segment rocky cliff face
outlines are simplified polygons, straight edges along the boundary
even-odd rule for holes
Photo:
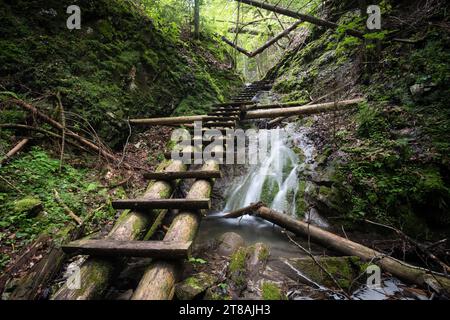
[[[269,77],[276,77],[274,89],[282,101],[301,101],[308,102],[338,89],[339,91],[327,97],[327,102],[362,95],[367,96],[367,102],[350,111],[311,117],[297,120],[303,127],[309,127],[309,138],[313,140],[317,151],[315,158],[318,165],[314,174],[305,174],[305,180],[313,183],[311,188],[303,188],[310,207],[315,207],[321,212],[339,219],[350,227],[363,227],[353,222],[370,219],[393,225],[412,235],[425,238],[433,238],[448,234],[450,223],[449,206],[450,200],[449,177],[449,131],[450,117],[446,101],[450,96],[448,85],[450,56],[447,49],[450,42],[445,14],[446,3],[437,1],[432,11],[424,1],[404,2],[383,1],[381,5],[383,14],[383,30],[369,35],[364,41],[344,34],[345,26],[353,28],[364,25],[359,9],[348,7],[345,15],[332,14],[338,11],[332,1],[326,18],[338,21],[341,27],[336,31],[310,27],[299,32],[293,46],[279,65],[269,72]],[[392,32],[386,30],[404,30]]]

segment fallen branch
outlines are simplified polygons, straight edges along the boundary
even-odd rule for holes
[[[64,126],[58,122],[54,120],[45,114],[41,112],[35,107],[21,100],[10,100],[6,102],[9,104],[14,104],[19,106],[37,116],[42,120],[53,127],[61,131],[64,131]],[[104,150],[100,148],[92,142],[70,130],[66,130],[66,135],[72,138],[88,148],[98,153],[107,159],[114,162],[118,162],[118,160],[115,156]]]
[[[83,220],[79,217],[64,203],[60,197],[60,196],[56,189],[54,189],[54,196],[57,203],[61,205],[61,206],[67,214],[81,226],[82,224],[83,226]]]
[[[5,163],[16,154],[20,151],[27,145],[30,140],[29,138],[24,138],[26,139],[22,139],[14,148],[10,150],[0,162],[0,164],[4,164]]]
[[[445,292],[450,293],[450,279],[443,274],[426,269],[410,265],[372,249],[329,232],[317,227],[295,219],[285,214],[277,212],[266,207],[261,207],[253,213],[256,216],[278,225],[298,235],[307,237],[325,247],[333,249],[343,254],[353,256],[357,256],[366,261],[372,261],[384,270],[401,279],[425,287],[430,287],[439,293]],[[229,216],[225,214],[225,219]],[[233,218],[238,218],[234,215]]]
[[[316,257],[308,250],[295,241],[288,233],[285,233],[289,240],[311,258],[316,265],[329,277],[340,291],[340,293],[344,295],[347,299],[351,300],[351,298],[345,291],[341,286],[339,283],[331,273],[317,261]]]
[[[44,134],[59,140],[63,139],[62,138],[62,136],[52,132],[38,127],[34,127],[26,125],[18,124],[0,124],[0,128],[9,129],[20,129],[29,130]],[[88,152],[88,150],[81,146],[69,140],[66,140],[67,143],[77,148],[86,152]]]
[[[402,231],[391,226],[371,221],[366,219],[365,221],[368,223],[385,228],[386,228],[393,231],[402,238],[408,242],[409,242],[420,252],[425,255],[429,258],[437,263],[443,270],[445,274],[446,274],[450,273],[450,267],[429,251],[426,247],[402,232]]]
[[[62,131],[61,147],[60,164],[59,170],[62,171],[63,162],[64,158],[65,141],[66,129],[66,123],[65,112],[62,103],[60,94],[59,91],[56,95],[57,103],[58,101],[59,110],[61,114],[61,123],[63,128]]]

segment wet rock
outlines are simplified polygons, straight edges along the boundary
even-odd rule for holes
[[[264,269],[268,259],[270,255],[270,252],[268,246],[262,243],[257,243],[247,249],[247,257],[246,261],[245,266],[248,272],[250,278],[257,278]]]
[[[42,203],[39,199],[30,197],[29,197],[16,201],[14,205],[14,209],[17,214],[25,214],[29,217],[36,217],[39,213],[43,211],[44,208]]]
[[[213,286],[218,280],[216,276],[202,272],[189,277],[182,282],[176,285],[175,290],[176,297],[180,300],[191,300],[203,293],[209,288]]]
[[[357,257],[315,257],[319,264],[327,270],[344,290],[354,289],[357,287],[351,285],[358,277],[361,273],[365,272],[365,264]],[[296,277],[301,274],[305,277],[299,277],[301,281],[311,284],[315,283],[326,287],[338,289],[332,279],[314,262],[312,258],[309,257],[305,258],[295,258],[285,259],[284,262],[289,265],[297,271],[297,275],[293,275]]]
[[[131,289],[128,290],[120,294],[117,298],[117,300],[130,300],[132,296],[134,291]]]
[[[228,232],[220,236],[217,251],[218,254],[224,256],[230,256],[237,250],[245,245],[245,242],[241,236],[237,234],[232,232]]]
[[[231,300],[232,298],[229,292],[229,287],[227,284],[221,283],[223,284],[216,285],[207,289],[206,294],[205,292],[204,300]]]

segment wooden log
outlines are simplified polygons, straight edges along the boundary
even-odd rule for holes
[[[351,106],[356,105],[364,101],[364,99],[359,98],[355,99],[343,101],[318,104],[300,107],[296,107],[275,109],[262,110],[258,111],[250,111],[246,113],[245,118],[246,120],[250,119],[275,118],[285,116],[304,115],[308,115],[326,112],[342,110]]]
[[[235,121],[233,122],[207,122],[202,125],[205,127],[231,127],[229,126],[234,127],[236,126],[236,122]]]
[[[171,117],[156,118],[144,119],[132,119],[131,118],[130,123],[136,125],[175,125],[190,124],[195,122],[196,121],[204,121],[207,116],[205,115],[200,115],[198,116],[193,116]]]
[[[236,107],[244,105],[248,105],[255,104],[253,101],[238,101],[240,102],[234,101],[230,101],[230,102],[214,104],[213,106],[216,107]]]
[[[345,84],[347,85],[342,86],[335,90],[320,97],[313,100],[307,104],[306,105],[306,106],[318,103],[319,102],[330,97],[332,97],[341,91],[349,86],[349,84]],[[289,119],[289,117],[278,117],[268,122],[268,126],[271,127],[277,124],[286,119]],[[295,119],[295,117],[292,117],[292,119]],[[295,106],[291,104],[290,106]]]
[[[62,250],[67,254],[78,255],[87,255],[108,257],[109,256],[117,257],[121,256],[154,258],[168,260],[174,260],[187,259],[189,256],[192,242],[145,241],[121,241],[105,239],[106,240],[80,240],[74,241],[62,246]]]
[[[145,173],[144,176],[145,179],[154,180],[165,180],[190,179],[203,179],[222,178],[222,174],[221,171],[188,171],[184,172],[159,172]]]
[[[4,164],[6,162],[11,158],[17,153],[21,151],[28,143],[31,140],[27,138],[26,138],[24,139],[23,139],[14,147],[1,159],[0,164]]]
[[[316,242],[327,248],[333,249],[345,255],[353,256],[357,256],[365,261],[369,261],[378,265],[385,271],[403,280],[425,287],[430,286],[438,290],[450,292],[450,279],[441,274],[425,269],[410,265],[355,242],[341,237],[317,227],[291,217],[285,214],[277,212],[267,207],[259,207],[254,213],[255,216],[259,217],[286,229],[298,235],[306,237],[312,241]],[[234,214],[230,218],[235,218],[239,217]],[[248,210],[243,210],[245,214]]]
[[[107,288],[116,267],[116,264],[111,260],[93,257],[90,257],[82,266],[80,271],[81,283],[81,288],[75,290],[68,288],[66,283],[52,296],[52,300],[85,300],[101,298]],[[167,210],[158,210],[150,214],[143,212],[125,212],[117,222],[106,239],[126,241],[141,240],[144,236],[149,237],[157,230],[166,214]],[[163,199],[171,197],[176,186],[172,183],[165,181],[158,181],[150,183],[144,195],[143,199]],[[171,160],[163,163],[160,168],[161,171],[173,172],[178,171],[186,171],[187,166],[180,161]],[[187,147],[185,151],[192,149],[192,147]]]
[[[172,209],[189,210],[193,210],[210,209],[211,204],[209,199],[152,199],[146,200],[130,199],[125,200],[118,200],[112,201],[112,207],[117,210],[124,209],[128,209],[132,210],[143,211],[157,209]]]
[[[147,268],[132,297],[132,300],[171,300],[174,295],[174,288],[179,276],[177,264],[171,263],[164,261],[155,261]],[[186,211],[176,216],[164,238],[164,241],[193,241],[196,235],[201,218],[197,213]],[[210,197],[212,190],[212,182],[209,180],[198,180],[192,186],[185,199],[194,199]],[[219,164],[214,161],[209,161],[203,166],[201,170],[206,171],[215,171],[219,170]],[[223,148],[218,147],[214,150],[217,152],[223,152]]]
[[[263,9],[283,15],[298,19],[320,26],[333,29],[335,29],[339,26],[336,23],[304,14],[283,8],[276,5],[270,5],[270,4],[253,0],[234,0],[252,6]],[[364,34],[357,30],[350,29],[346,29],[346,33],[359,38],[363,38]]]

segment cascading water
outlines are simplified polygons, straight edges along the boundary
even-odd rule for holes
[[[269,146],[267,154],[263,154],[260,163],[253,165],[246,176],[230,188],[231,192],[223,212],[233,211],[259,201],[263,201],[271,207],[276,210],[294,215],[296,214],[296,207],[295,202],[298,189],[298,180],[297,171],[299,167],[299,157],[292,149],[287,146],[288,135],[286,130],[260,130],[258,133],[258,140],[260,144]]]

